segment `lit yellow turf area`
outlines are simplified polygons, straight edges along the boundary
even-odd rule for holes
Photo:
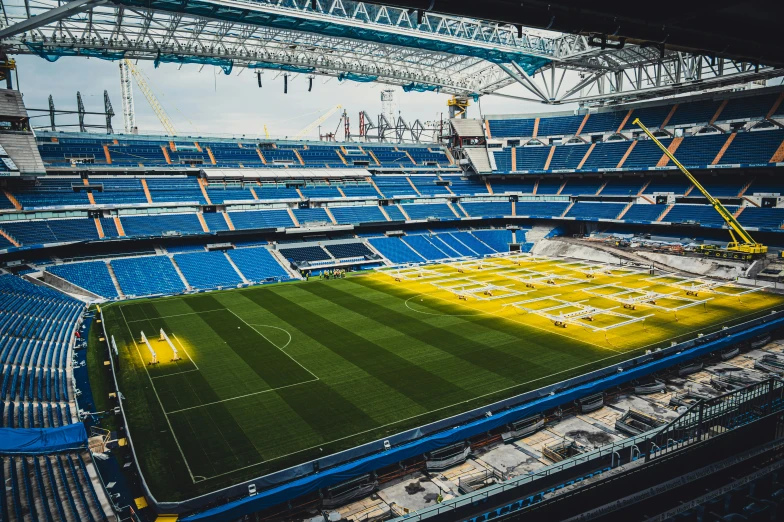
[[[431,315],[434,302],[458,304],[468,313],[488,314],[621,353],[646,348],[671,340],[680,341],[758,316],[784,303],[784,296],[741,285],[659,272],[655,276],[641,268],[541,257],[528,254],[516,255],[427,266],[382,270],[371,276],[376,280],[412,293],[406,305],[413,311]]]

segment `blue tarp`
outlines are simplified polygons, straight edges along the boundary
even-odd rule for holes
[[[426,84],[416,83],[412,82],[412,83],[402,86],[403,90],[406,92],[422,92],[431,91],[440,92],[440,86]]]
[[[233,68],[233,61],[227,59],[223,59],[204,57],[197,57],[169,54],[159,54],[154,61],[155,68],[158,68],[160,63],[198,64],[212,65],[221,67],[225,75],[230,75]]]
[[[338,76],[339,81],[348,80],[363,83],[373,82],[377,80],[378,76],[358,74],[348,72],[350,73],[340,73]]]
[[[68,48],[51,48],[45,49],[43,43],[34,43],[26,42],[25,44],[31,52],[50,62],[54,62],[63,56],[75,56],[92,57],[114,61],[124,58],[126,51],[120,51],[116,52],[85,49],[76,50]]]
[[[754,337],[784,324],[784,318],[771,321],[702,345],[693,346],[687,351],[672,354],[589,382],[552,395],[548,395],[498,413],[487,418],[482,418],[427,437],[394,447],[390,450],[327,469],[317,474],[307,476],[262,492],[253,497],[248,497],[184,518],[182,522],[194,522],[208,519],[212,522],[230,522],[250,514],[314,492],[320,489],[347,481],[358,476],[467,439],[513,422],[628,382]]]
[[[315,71],[315,67],[308,67],[262,62],[258,62],[254,63],[248,64],[247,69],[268,69],[307,74]]]
[[[83,423],[77,423],[55,428],[24,429],[20,428],[0,428],[0,454],[8,455],[19,454],[31,455],[40,454],[51,454],[59,452],[86,448],[89,440]]]

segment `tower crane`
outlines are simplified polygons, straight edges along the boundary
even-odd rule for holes
[[[172,136],[176,135],[176,130],[171,120],[162,106],[144,79],[142,74],[133,64],[129,59],[123,59],[120,64],[124,119],[126,132],[132,132],[135,123],[135,119],[130,78],[129,74],[133,76],[139,88],[142,92],[168,135]]]
[[[306,135],[315,128],[320,125],[336,112],[341,109],[342,109],[342,105],[338,104],[330,109],[321,116],[297,133],[294,137],[296,139],[300,139]]]
[[[727,224],[732,241],[728,243],[726,247],[714,249],[702,247],[701,251],[707,256],[747,260],[763,256],[767,253],[767,246],[757,243],[735,218],[733,214],[718,200],[711,195],[697,180],[651,132],[637,117],[632,123],[639,126],[642,130],[680,170],[706,198]]]

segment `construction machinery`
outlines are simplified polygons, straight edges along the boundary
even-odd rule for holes
[[[696,251],[706,256],[731,259],[748,260],[764,256],[767,252],[767,246],[757,243],[735,218],[733,214],[723,206],[721,202],[712,196],[698,181],[650,131],[639,119],[635,118],[633,123],[640,127],[644,133],[648,136],[679,169],[705,197],[726,223],[732,240],[724,248],[707,245],[699,247]]]
[[[314,129],[323,123],[338,110],[342,109],[342,105],[338,104],[328,110],[322,115],[300,131],[294,136],[294,139],[301,139],[310,133]]]
[[[121,80],[121,84],[123,99],[123,108],[125,128],[126,132],[132,132],[135,127],[135,118],[133,106],[133,97],[132,93],[129,72],[134,78],[138,86],[169,136],[176,136],[176,131],[173,123],[145,80],[142,74],[129,59],[124,59],[120,62]]]

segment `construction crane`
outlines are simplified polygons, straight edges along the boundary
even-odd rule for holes
[[[705,245],[698,250],[707,256],[748,260],[763,256],[767,253],[767,246],[757,243],[735,218],[732,213],[725,208],[720,201],[713,197],[697,180],[651,132],[637,117],[632,123],[639,126],[642,130],[687,177],[693,184],[705,197],[727,224],[732,241],[724,248],[712,248]]]
[[[133,64],[129,59],[124,59],[120,64],[122,93],[123,97],[123,104],[126,132],[132,132],[135,121],[133,105],[133,98],[130,81],[129,72],[134,78],[139,88],[142,92],[168,135],[172,136],[176,135],[176,130],[171,120],[158,100],[147,84],[142,74]]]
[[[341,109],[342,109],[342,105],[338,104],[330,109],[321,116],[300,131],[295,135],[294,134],[294,139],[301,139],[311,131],[320,125],[336,112]]]

